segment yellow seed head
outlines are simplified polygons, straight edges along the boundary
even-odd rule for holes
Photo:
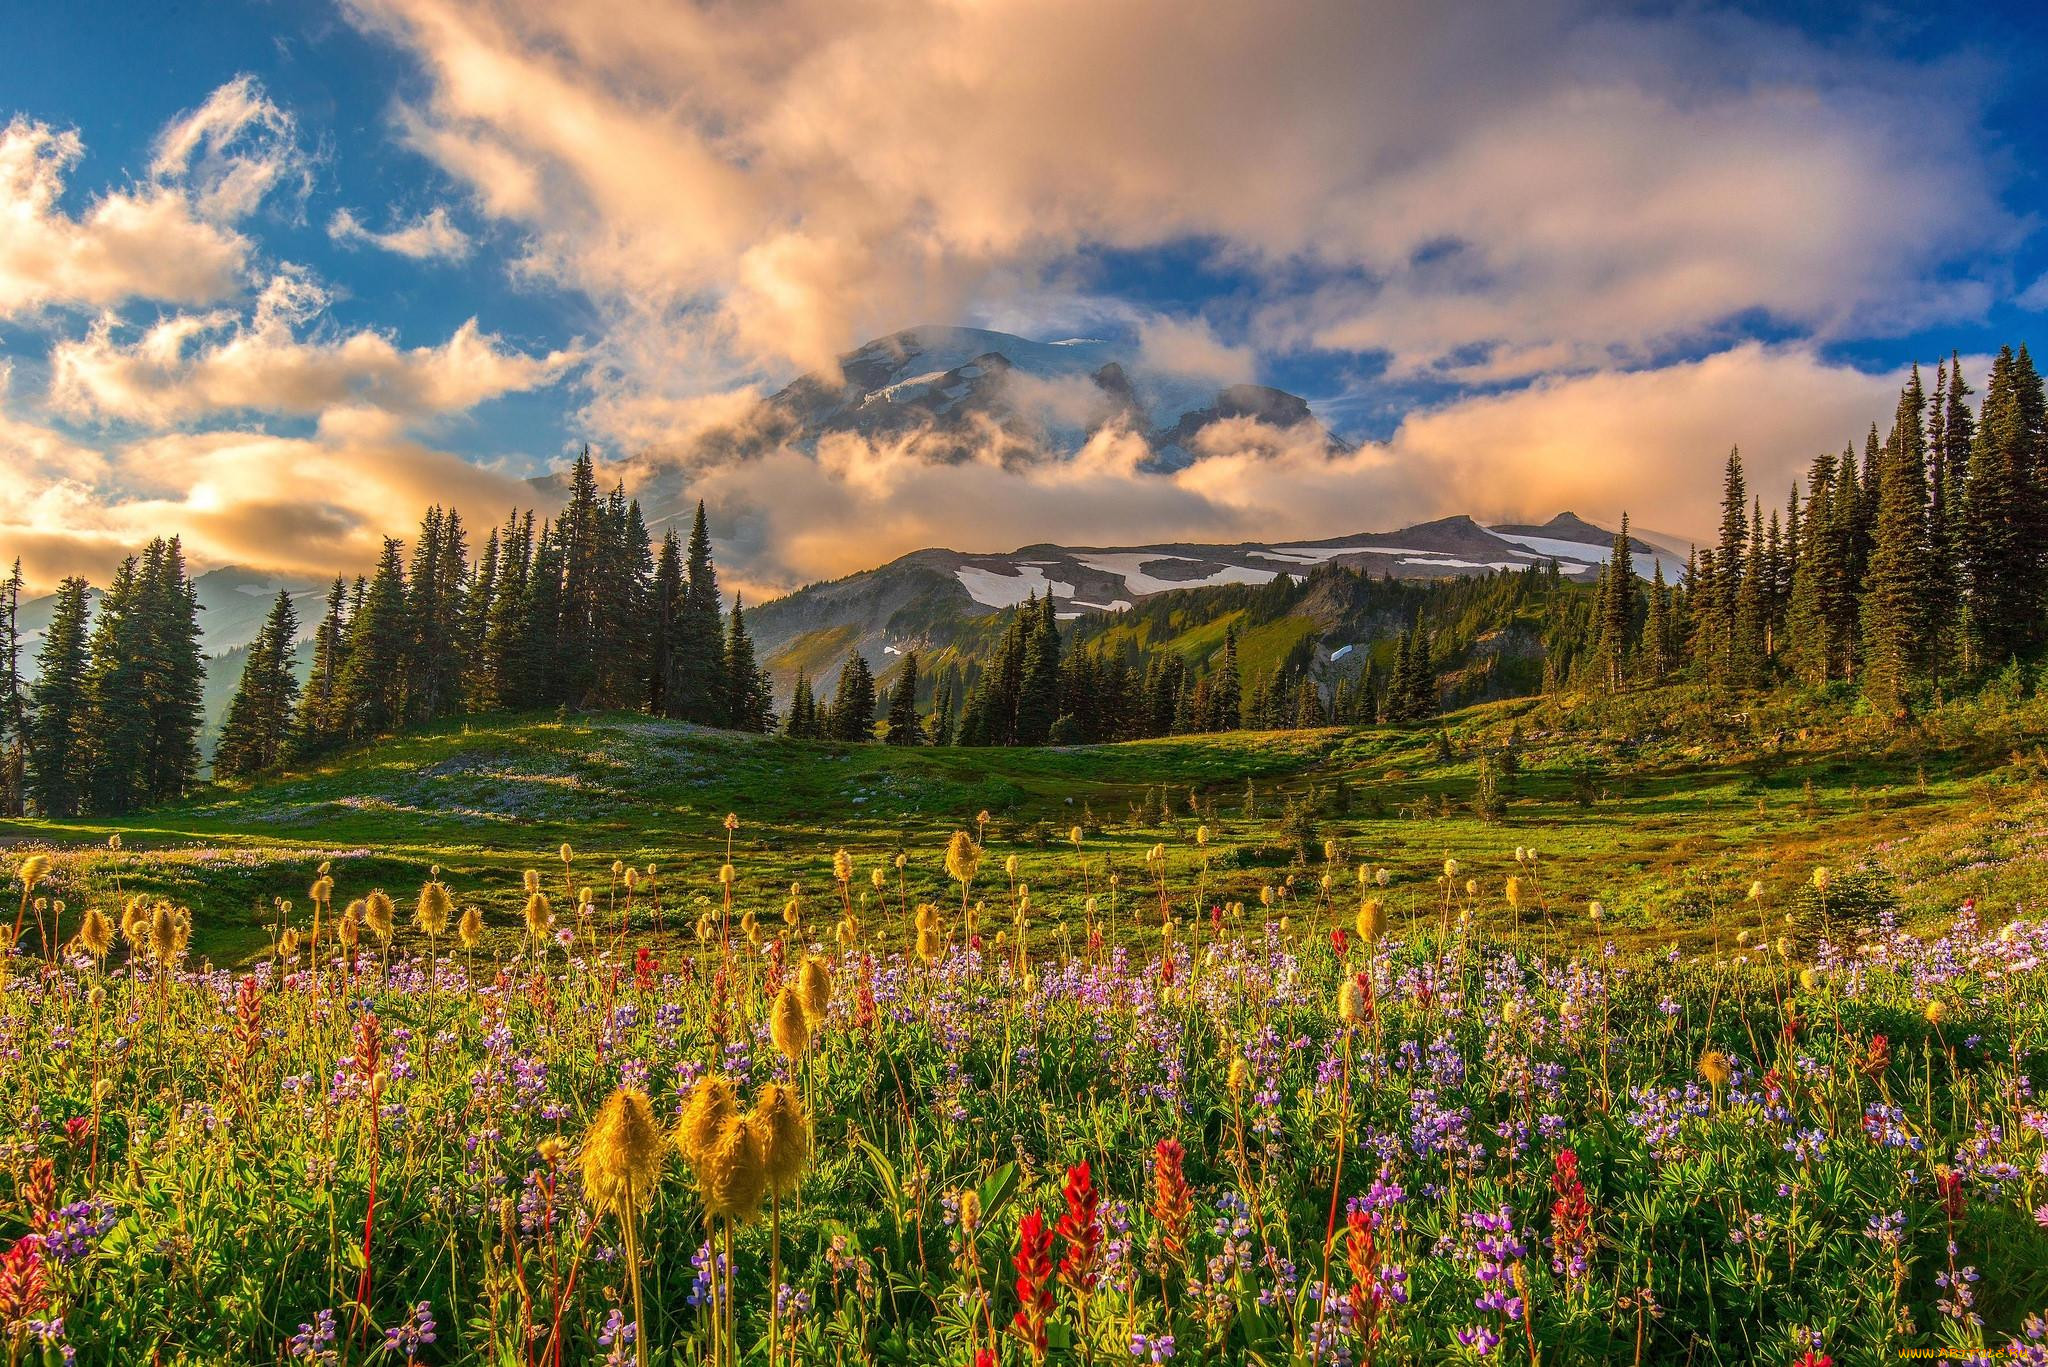
[[[1506,880],[1505,889],[1505,897],[1510,907],[1519,911],[1523,904],[1523,890],[1520,878],[1515,876],[1511,876]]]
[[[473,950],[481,941],[483,930],[483,918],[480,908],[474,905],[466,907],[458,923],[457,932],[459,942],[465,950]]]
[[[953,880],[964,885],[971,883],[978,870],[981,851],[972,838],[964,831],[955,831],[949,840],[945,856],[945,863],[948,874]]]
[[[415,911],[415,922],[419,929],[431,937],[437,937],[445,931],[453,910],[452,898],[445,884],[436,880],[423,885]]]
[[[961,1191],[957,1204],[960,1227],[963,1233],[971,1235],[980,1224],[982,1213],[982,1204],[978,1192],[972,1188]]]
[[[536,891],[529,894],[523,912],[525,924],[529,935],[536,939],[544,938],[551,930],[554,917],[551,901],[545,893]]]
[[[721,1075],[711,1074],[701,1079],[693,1090],[680,1118],[675,1143],[692,1167],[701,1165],[725,1126],[738,1115],[738,1101],[731,1082]]]
[[[785,984],[777,994],[770,1011],[770,1031],[772,1040],[779,1051],[792,1061],[800,1060],[809,1046],[809,1031],[802,1005],[792,987]]]
[[[1703,1079],[1716,1088],[1726,1085],[1732,1077],[1732,1061],[1726,1053],[1718,1050],[1708,1050],[1700,1057],[1698,1068]]]
[[[628,1219],[645,1203],[661,1173],[665,1148],[646,1092],[621,1086],[607,1099],[584,1138],[580,1162],[585,1194],[597,1209],[613,1211]]]
[[[103,959],[111,950],[115,932],[113,921],[96,907],[87,911],[77,938],[80,949],[95,959]]]
[[[1946,1002],[1939,1000],[1929,1001],[1924,1011],[1924,1016],[1929,1025],[1938,1027],[1947,1019],[1948,1009]]]
[[[574,858],[573,849],[569,843],[565,842],[560,846],[559,853],[561,861],[566,865],[571,864]]]
[[[701,1194],[709,1215],[742,1223],[751,1222],[758,1214],[767,1186],[765,1143],[759,1124],[751,1117],[739,1116],[727,1121],[697,1167]]]
[[[1360,939],[1370,945],[1384,934],[1385,924],[1385,912],[1383,902],[1377,898],[1366,898],[1361,903],[1355,920],[1355,930]]]
[[[25,891],[30,894],[47,874],[50,867],[50,858],[42,854],[31,854],[24,859],[19,871],[19,877]]]
[[[1250,1082],[1250,1072],[1248,1064],[1243,1057],[1234,1057],[1231,1061],[1227,1075],[1227,1088],[1233,1095],[1241,1095],[1248,1089]]]
[[[1340,988],[1337,1005],[1338,1020],[1347,1025],[1357,1023],[1364,1015],[1365,1007],[1363,991],[1355,978],[1347,977]]]
[[[825,1021],[832,1000],[834,985],[831,971],[822,959],[810,955],[802,962],[797,979],[798,994],[807,1024],[815,1029]]]
[[[761,1089],[752,1112],[752,1120],[762,1137],[766,1178],[769,1190],[778,1197],[786,1197],[794,1192],[809,1161],[811,1150],[811,1128],[800,1099],[793,1089],[772,1082]]]
[[[524,888],[529,895],[540,891],[541,885],[541,876],[538,870],[532,869],[526,869],[523,876]]]
[[[393,933],[395,918],[395,908],[389,896],[380,890],[374,890],[365,901],[364,924],[379,940],[388,941]]]

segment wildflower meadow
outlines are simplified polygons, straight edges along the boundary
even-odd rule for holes
[[[1213,893],[1206,860],[1149,852],[1146,880],[1109,874],[1076,829],[1069,847],[997,857],[972,821],[942,845],[886,857],[840,852],[808,880],[769,885],[731,853],[687,909],[660,894],[662,872],[563,849],[525,874],[517,918],[486,914],[436,868],[418,889],[349,888],[320,864],[277,903],[270,950],[232,971],[191,957],[191,911],[154,896],[67,880],[64,855],[13,859],[17,904],[0,1000],[0,1322],[8,1363],[631,1364],[1443,1363],[1865,1363],[1924,1348],[1950,1361],[2047,1361],[2048,1251],[2048,920],[1985,926],[1969,904],[1920,934],[1858,909],[1853,877],[1822,869],[1750,895],[1709,948],[1617,947],[1596,906],[1552,906],[1536,850],[1505,851],[1496,865],[1390,869],[1330,841],[1318,861],[1238,902]],[[1059,905],[1033,898],[1031,878],[1058,865]]]

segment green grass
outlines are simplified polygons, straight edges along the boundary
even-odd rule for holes
[[[140,888],[193,906],[200,952],[236,961],[266,946],[275,898],[299,895],[321,859],[332,859],[345,892],[417,887],[433,864],[495,911],[524,866],[555,867],[564,841],[580,851],[577,882],[602,881],[612,860],[655,865],[678,903],[713,891],[728,811],[741,816],[736,859],[745,879],[824,892],[834,849],[848,847],[863,870],[899,851],[925,851],[987,811],[991,849],[1017,854],[1041,907],[1079,906],[1080,878],[1066,832],[1086,826],[1086,856],[1132,889],[1146,882],[1145,852],[1163,842],[1176,872],[1208,858],[1210,897],[1250,902],[1267,883],[1321,876],[1321,849],[1300,866],[1283,844],[1278,822],[1287,799],[1321,794],[1315,838],[1339,841],[1342,862],[1389,867],[1399,899],[1426,899],[1446,855],[1497,884],[1520,845],[1542,853],[1538,883],[1561,935],[1597,897],[1623,940],[1707,937],[1755,879],[1789,887],[1820,865],[1872,863],[1893,876],[1909,913],[1941,915],[1970,895],[1995,916],[2048,890],[2048,764],[2027,757],[2027,736],[2047,730],[2040,702],[1954,704],[1928,714],[1911,734],[1887,733],[1840,698],[1785,698],[1737,717],[1684,690],[1619,699],[1520,700],[1468,709],[1432,725],[1190,737],[1057,749],[891,749],[741,736],[625,715],[477,717],[387,741],[251,787],[215,787],[176,807],[120,819],[0,822],[0,842],[57,845],[74,903]],[[1470,808],[1479,753],[1518,738],[1519,768],[1503,818],[1485,822]],[[954,897],[929,859],[909,870],[911,899]],[[1573,774],[1590,763],[1596,772],[1590,806]],[[1175,817],[1160,825],[1154,795],[1163,784]],[[1247,780],[1259,791],[1257,815],[1242,811]],[[1200,824],[1212,829],[1206,853],[1194,845]]]

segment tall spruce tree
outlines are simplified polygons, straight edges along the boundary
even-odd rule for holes
[[[1036,604],[1037,612],[1027,613],[1022,621],[1023,647],[1014,726],[1014,742],[1020,745],[1040,745],[1046,743],[1059,712],[1060,642],[1051,592]]]
[[[905,653],[889,697],[887,742],[894,746],[914,746],[922,743],[923,738],[919,721],[917,703],[918,679],[918,653],[914,650]]]
[[[142,792],[146,803],[161,803],[181,798],[196,781],[202,761],[200,735],[203,723],[205,666],[196,590],[187,572],[180,537],[154,541],[146,551],[138,584],[136,617],[145,661],[143,707],[147,738]]]
[[[350,620],[346,659],[336,688],[343,738],[355,743],[386,733],[403,723],[404,681],[413,639],[406,611],[406,587],[400,541],[386,537],[376,572],[369,582],[362,604]]]
[[[108,814],[127,813],[145,804],[147,793],[143,780],[147,770],[149,720],[142,702],[148,674],[138,583],[141,565],[134,556],[123,561],[100,601],[91,636],[85,678],[84,721],[77,731],[84,745],[84,810]]]
[[[828,734],[831,739],[846,742],[871,740],[876,701],[876,684],[872,669],[857,650],[850,653],[840,673],[829,717]]]
[[[289,753],[293,719],[300,689],[293,667],[298,624],[289,591],[280,592],[250,648],[239,683],[228,709],[214,756],[213,771],[216,778],[231,779],[262,773],[282,763]]]
[[[1908,690],[1924,671],[1926,662],[1931,565],[1928,545],[1923,386],[1916,364],[1900,400],[1893,432],[1885,447],[1880,472],[1880,497],[1861,610],[1866,693],[1883,708],[1893,711],[1902,706]]]
[[[766,672],[759,668],[752,640],[745,625],[743,605],[736,594],[725,640],[723,667],[724,700],[722,706],[726,726],[736,730],[764,733],[772,728],[773,720],[771,686]]]
[[[20,667],[19,604],[25,581],[21,561],[17,558],[7,579],[0,582],[0,817],[16,817],[23,813],[26,784],[26,753],[29,721],[27,696]]]
[[[63,579],[55,595],[52,617],[37,655],[38,673],[27,718],[25,763],[27,791],[39,814],[52,819],[80,815],[86,796],[87,773],[84,728],[87,697],[88,584],[81,577]]]
[[[702,724],[722,725],[723,689],[719,687],[723,615],[704,506],[700,500],[687,546],[684,595],[675,630],[674,700],[670,715]]]
[[[339,575],[332,581],[321,620],[315,630],[310,674],[302,692],[293,730],[293,751],[301,755],[314,754],[338,744],[345,734],[345,726],[339,710],[339,681],[346,660],[348,591],[345,580]]]

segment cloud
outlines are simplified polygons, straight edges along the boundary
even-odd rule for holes
[[[2019,307],[2032,311],[2048,311],[2048,273],[2044,273],[2016,296],[2015,302]]]
[[[1140,321],[1138,362],[1144,368],[1176,375],[1211,380],[1219,386],[1251,382],[1255,377],[1255,356],[1249,347],[1225,344],[1205,319],[1183,319],[1154,315]]]
[[[373,564],[384,534],[406,534],[420,511],[431,504],[459,508],[473,529],[497,522],[510,507],[543,503],[532,486],[403,436],[385,413],[341,408],[324,417],[311,437],[286,437],[250,429],[160,434],[97,449],[84,447],[0,403],[0,547],[23,558],[26,578],[39,590],[74,572],[103,584],[119,560],[156,536],[178,534],[198,569],[234,564],[293,574],[361,573]]]
[[[78,134],[16,117],[0,133],[0,319],[54,307],[105,308],[135,297],[183,305],[203,305],[229,297],[235,290],[252,246],[235,230],[199,214],[182,190],[158,184],[105,193],[74,218],[59,207],[67,173],[85,153]]]
[[[331,238],[340,244],[373,246],[417,261],[440,260],[459,261],[467,258],[474,246],[470,237],[451,220],[445,207],[437,206],[426,214],[403,226],[379,233],[368,229],[347,209],[338,210],[330,220],[328,231]]]
[[[199,107],[173,119],[156,138],[151,171],[160,180],[187,184],[195,207],[203,217],[216,222],[232,222],[252,214],[273,191],[284,185],[301,199],[311,186],[310,165],[297,143],[296,121],[268,98],[260,82],[246,73],[217,88]]]
[[[623,344],[611,365],[619,386],[669,398],[724,388],[737,372],[820,366],[851,344],[913,322],[950,319],[1072,277],[1079,253],[1200,244],[1248,278],[1238,339],[1160,332],[1157,347],[1239,375],[1242,346],[1385,351],[1398,371],[1483,383],[1642,364],[1676,349],[1726,343],[1735,320],[1763,315],[1799,336],[1905,329],[1982,307],[1989,288],[1956,265],[2007,246],[2012,230],[1975,137],[1975,73],[1961,65],[1890,60],[1757,21],[1698,9],[1608,17],[1572,0],[1513,5],[1337,5],[1295,0],[1205,13],[1199,24],[1169,0],[1103,6],[1075,0],[903,0],[868,7],[797,0],[734,7],[584,0],[350,0],[349,14],[418,59],[427,93],[396,114],[405,137],[470,191],[478,208],[525,233],[522,272],[588,293]]]
[[[551,384],[578,361],[574,350],[532,355],[509,349],[470,318],[444,344],[403,349],[381,332],[365,329],[305,341],[295,329],[325,306],[326,294],[300,271],[276,276],[259,297],[247,324],[222,310],[203,315],[177,314],[158,320],[129,342],[115,319],[103,316],[82,339],[59,342],[51,351],[51,404],[62,415],[168,427],[219,416],[258,413],[313,417],[341,407],[377,409],[412,419],[464,412],[490,399]]]
[[[1755,492],[1776,507],[1816,453],[1839,450],[1894,407],[1900,379],[1827,362],[1809,348],[1744,344],[1693,362],[1652,369],[1556,377],[1511,393],[1460,398],[1413,414],[1388,438],[1333,457],[1312,425],[1283,430],[1243,418],[1204,429],[1186,469],[1158,472],[1141,435],[1107,428],[1071,459],[1018,464],[994,441],[966,461],[935,465],[914,439],[880,443],[841,433],[822,441],[814,455],[782,447],[765,457],[695,471],[688,495],[709,499],[717,525],[727,528],[731,576],[758,595],[859,570],[925,545],[994,552],[1041,541],[1081,544],[1335,536],[1464,512],[1492,522],[1542,520],[1566,508],[1610,526],[1627,510],[1638,524],[1685,537],[1710,535],[1719,493],[1717,471],[1730,445],[1740,443]]]

